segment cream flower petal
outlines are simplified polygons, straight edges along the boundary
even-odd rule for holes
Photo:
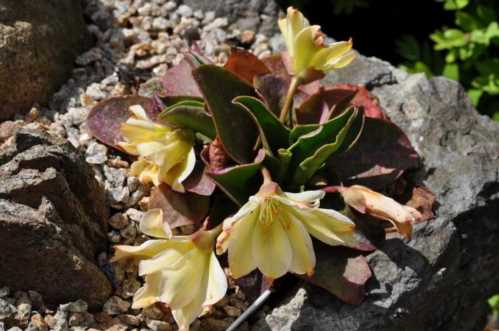
[[[209,259],[209,253],[194,248],[185,255],[184,259],[185,263],[180,269],[172,270],[161,270],[163,280],[162,291],[160,298],[161,301],[167,304],[173,309],[181,308],[190,303],[198,293],[199,289],[202,285],[202,273],[198,272],[201,270],[205,270]]]
[[[258,207],[258,203],[251,199],[254,197],[251,197],[249,201],[241,207],[237,213],[231,217],[224,220],[223,225],[223,232],[218,236],[216,244],[216,254],[220,255],[226,252],[228,248],[231,238],[231,234],[233,226],[240,220],[250,213]]]
[[[167,249],[156,255],[150,259],[140,261],[139,266],[139,276],[155,273],[161,270],[175,270],[181,268],[185,262],[186,254],[190,248],[192,250],[192,245],[190,241],[184,242],[172,241],[172,247]]]
[[[138,153],[137,149],[136,144],[121,142],[117,144],[127,153],[133,155],[138,155]]]
[[[252,244],[252,253],[258,267],[263,274],[268,277],[274,279],[281,277],[288,271],[292,261],[292,249],[286,233],[283,228],[280,221],[276,220],[269,220],[267,224],[263,225],[260,219],[254,229]]]
[[[350,51],[346,53],[342,56],[327,63],[326,64],[324,68],[325,71],[330,71],[334,69],[339,69],[344,67],[348,65],[356,58],[356,54],[355,51],[351,50]]]
[[[302,221],[307,230],[311,235],[327,244],[335,246],[338,245],[347,245],[343,237],[352,233],[353,233],[355,225],[350,219],[337,211],[326,209],[311,209],[309,210],[294,210],[293,212],[298,219]]]
[[[210,256],[207,284],[206,295],[202,306],[209,306],[214,304],[223,298],[228,288],[226,276],[215,254],[212,252]]]
[[[159,126],[152,122],[147,122],[131,118],[126,122],[122,124],[120,130],[122,134],[127,140],[128,142],[135,143],[139,143],[148,141],[153,140],[161,139],[164,135],[164,133],[170,130],[163,126]]]
[[[293,57],[294,61],[294,68],[295,74],[299,75],[299,74],[307,69],[311,60],[313,56],[320,48],[322,43],[321,41],[322,35],[321,37],[320,27],[316,25],[310,26],[300,31],[296,37],[295,42],[296,52]]]
[[[126,258],[134,257],[137,258],[150,258],[154,256],[160,252],[172,246],[172,240],[148,240],[139,246],[119,245],[114,246],[115,250],[115,254],[111,261],[114,262]]]
[[[305,28],[309,26],[309,22],[303,15],[301,12],[289,6],[287,10],[286,25],[286,33],[282,33],[285,35],[285,39],[290,56],[293,57],[297,50],[295,43],[297,35],[301,31]]]
[[[300,221],[290,214],[291,223],[289,221],[289,226],[285,229],[288,235],[293,254],[292,262],[290,267],[290,271],[299,274],[303,274],[312,275],[316,263],[316,259],[311,238],[305,227],[304,227]]]
[[[352,41],[342,41],[340,42],[336,42],[318,51],[313,57],[309,64],[318,70],[323,70],[326,64],[331,60],[337,59],[337,58],[342,56],[349,51],[352,47]]]
[[[157,273],[146,276],[144,286],[139,289],[135,294],[133,300],[132,309],[144,308],[158,302],[161,291],[161,273],[159,272]]]
[[[306,191],[298,193],[294,193],[284,192],[284,196],[289,199],[298,203],[304,204],[308,207],[314,208],[319,206],[320,202],[321,199],[325,196],[325,192],[322,190],[314,190],[312,191]]]
[[[133,105],[129,107],[129,111],[133,113],[138,119],[147,120],[149,120],[144,108],[140,105]]]
[[[399,232],[406,238],[410,238],[412,233],[412,223],[417,222],[422,216],[417,210],[411,207],[402,205],[392,199],[377,192],[373,191],[366,187],[358,185],[355,185],[350,187],[341,189],[340,191],[343,196],[346,203],[355,209],[362,213],[366,213],[378,218],[391,222]]]
[[[196,164],[196,157],[194,148],[191,147],[187,157],[187,160],[185,166],[183,170],[180,174],[177,179],[178,182],[181,183],[186,179],[187,179],[194,169]]]
[[[172,309],[172,314],[179,328],[179,331],[189,331],[189,326],[196,318],[202,314],[204,309],[203,305],[204,295],[200,292],[190,303],[179,309]]]
[[[253,233],[258,215],[258,211],[254,210],[251,214],[247,214],[244,218],[235,223],[229,233],[228,248],[229,252],[228,257],[231,274],[234,278],[239,278],[253,271],[257,266],[256,260],[253,257],[252,247],[253,241]]]
[[[133,176],[138,177],[140,181],[144,183],[148,183],[152,182],[153,184],[157,186],[160,184],[159,171],[159,167],[144,159],[140,159],[137,161],[133,162],[130,168],[130,175]]]
[[[163,211],[159,208],[154,208],[156,209],[151,209],[146,212],[141,220],[139,228],[141,232],[149,236],[157,238],[161,238],[170,239],[172,236],[172,232],[170,227],[163,219]]]
[[[141,143],[137,145],[137,150],[140,155],[149,159],[154,162],[159,163],[163,162],[164,155],[169,148],[169,145],[174,143],[166,144],[164,142],[154,141],[147,142]],[[155,156],[160,154],[159,159],[155,159]]]

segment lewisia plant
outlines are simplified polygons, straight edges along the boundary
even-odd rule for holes
[[[410,239],[414,224],[431,217],[431,193],[420,185],[413,184],[406,171],[419,167],[420,160],[404,133],[388,118],[375,98],[363,86],[345,85],[321,85],[319,79],[328,72],[348,65],[354,58],[351,41],[327,44],[318,26],[311,25],[299,11],[289,7],[286,17],[278,22],[289,51],[261,59],[242,49],[233,49],[226,64],[222,66],[215,65],[194,49],[186,54],[184,59],[165,74],[146,83],[141,90],[152,96],[123,96],[105,100],[93,108],[86,123],[94,136],[109,145],[129,154],[133,161],[129,174],[154,187],[140,229],[150,239],[137,246],[116,246],[114,260],[135,259],[139,261],[139,275],[145,278],[144,286],[135,294],[133,308],[142,308],[159,302],[169,308],[181,330],[188,330],[190,323],[222,298],[227,290],[227,277],[237,279],[253,276],[258,269],[267,285],[288,272],[324,288],[348,303],[360,303],[363,298],[362,286],[372,274],[364,256],[383,240],[373,228],[390,233],[396,231],[404,238]],[[403,194],[389,197],[373,190],[393,191],[394,186]],[[229,258],[219,260],[218,256],[225,254]],[[372,218],[383,221],[374,224]],[[399,198],[412,205],[404,205]]]

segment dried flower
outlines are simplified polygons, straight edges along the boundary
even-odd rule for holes
[[[177,129],[173,129],[165,125],[152,121],[141,106],[136,105],[129,108],[133,114],[121,128],[121,132],[126,141],[119,144],[124,150],[130,154],[139,156],[138,160],[131,165],[131,175],[136,176],[143,182],[151,182],[156,186],[163,182],[171,186],[174,190],[183,192],[184,188],[182,182],[190,175],[194,168],[195,164],[194,137],[193,133],[187,130]]]
[[[227,288],[227,281],[224,273],[213,251],[213,245],[216,237],[220,231],[216,229],[209,231],[202,229],[190,236],[172,236],[168,226],[163,223],[163,212],[159,209],[152,209],[146,213],[140,225],[141,230],[145,233],[162,239],[149,240],[138,246],[131,246],[121,245],[115,246],[116,253],[113,261],[131,257],[139,258],[139,275],[145,276],[145,285],[137,291],[133,299],[133,308],[135,309],[147,307],[157,302],[162,302],[170,307],[174,318],[179,326],[180,330],[187,331],[191,323],[225,295]]]
[[[418,222],[423,216],[415,209],[411,207],[402,205],[392,199],[377,192],[373,191],[366,187],[358,185],[355,185],[350,187],[340,187],[339,191],[342,195],[345,203],[361,213],[368,214],[377,218],[391,222],[400,234],[409,239],[411,238],[412,232],[412,224]]]
[[[228,250],[229,267],[233,277],[238,278],[247,274],[257,268],[267,277],[273,279],[280,277],[289,271],[294,273],[312,275],[316,260],[310,235],[330,245],[340,245],[358,248],[363,245],[361,235],[355,231],[355,224],[344,215],[334,210],[317,208],[325,193],[321,191],[307,191],[299,193],[293,193],[283,192],[275,182],[264,182],[259,192],[250,198],[248,202],[234,215],[223,222],[223,231],[217,239],[217,253],[220,254]]]
[[[285,41],[289,54],[292,59],[293,74],[302,78],[306,78],[310,69],[326,72],[346,66],[355,58],[355,53],[351,50],[352,46],[352,41],[342,41],[333,43],[329,45],[325,45],[325,36],[321,31],[318,25],[310,25],[308,21],[301,12],[292,7],[288,7],[286,17],[279,20],[278,24]]]

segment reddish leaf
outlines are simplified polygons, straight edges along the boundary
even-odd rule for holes
[[[264,75],[255,77],[254,82],[254,86],[260,96],[266,104],[269,109],[276,114],[279,114],[284,102],[291,79],[291,76],[288,68],[290,64],[286,64],[288,58],[286,53],[281,53],[281,55],[276,55],[262,59],[266,66],[270,69],[271,73]],[[298,107],[301,103],[311,95],[319,91],[321,85],[319,81],[313,81],[307,84],[300,85],[294,99],[294,107]],[[322,78],[318,76],[317,79]]]
[[[363,300],[365,296],[365,290],[364,286],[371,277],[372,273],[365,257],[340,248],[330,247],[322,244],[318,245],[314,242],[317,260],[314,276],[305,279],[311,282],[311,283],[324,289],[333,294],[343,301],[350,304],[360,304]]]
[[[332,90],[351,91],[355,93],[355,97],[352,99],[351,104],[356,107],[364,107],[364,113],[366,117],[376,118],[389,121],[389,119],[382,109],[379,104],[379,100],[374,96],[364,87],[359,85],[345,84],[337,84],[333,86]]]
[[[87,124],[91,134],[102,142],[110,146],[117,148],[119,148],[118,143],[123,140],[120,130],[121,126],[130,116],[129,107],[135,105],[140,105],[145,109],[147,114],[153,119],[157,117],[158,112],[153,99],[139,96],[126,96],[122,97],[115,97],[107,99],[97,104],[90,112],[87,119]]]
[[[183,59],[179,64],[170,68],[161,79],[163,86],[164,90],[161,94],[162,97],[180,96],[189,97],[197,97],[201,98],[202,96],[201,92],[193,76],[192,71],[194,68],[192,64],[187,60]]]
[[[335,107],[348,98],[351,105],[351,99],[355,92],[349,90],[337,89],[327,89],[321,88],[315,93],[306,98],[297,109],[296,114],[298,123],[303,124],[323,123],[333,117],[333,111],[335,115],[339,115],[340,111]]]
[[[224,68],[230,71],[243,80],[251,84],[253,84],[254,77],[264,75],[270,73],[270,71],[264,63],[260,60],[253,54],[243,49],[237,48],[232,48],[230,55]]]
[[[261,98],[265,103],[269,110],[278,116],[284,104],[285,97],[289,86],[289,81],[277,75],[272,74],[268,74],[262,76],[256,77],[254,81],[254,86],[256,90]]]
[[[376,190],[382,190],[388,185],[392,183],[406,170],[417,168],[420,164],[419,156],[413,148],[407,136],[394,124],[388,121],[374,118],[366,118],[364,129],[357,143],[347,152],[333,156],[328,163],[330,170],[334,172],[345,185],[360,184]]]
[[[210,198],[192,193],[179,193],[172,190],[168,185],[163,184],[153,189],[150,198],[148,209],[157,208],[161,208],[163,211],[163,220],[170,225],[171,228],[192,224],[196,226],[200,226],[208,213]]]
[[[183,184],[186,190],[189,192],[204,196],[209,196],[215,191],[216,185],[207,174],[207,170],[204,164],[200,162],[198,162],[195,167],[193,171],[185,181]]]

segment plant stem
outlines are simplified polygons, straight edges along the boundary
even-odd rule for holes
[[[291,81],[290,85],[287,92],[286,99],[280,114],[280,122],[285,123],[288,117],[288,115],[293,103],[293,98],[295,94],[297,88],[300,82],[300,78],[296,76],[294,76]]]

